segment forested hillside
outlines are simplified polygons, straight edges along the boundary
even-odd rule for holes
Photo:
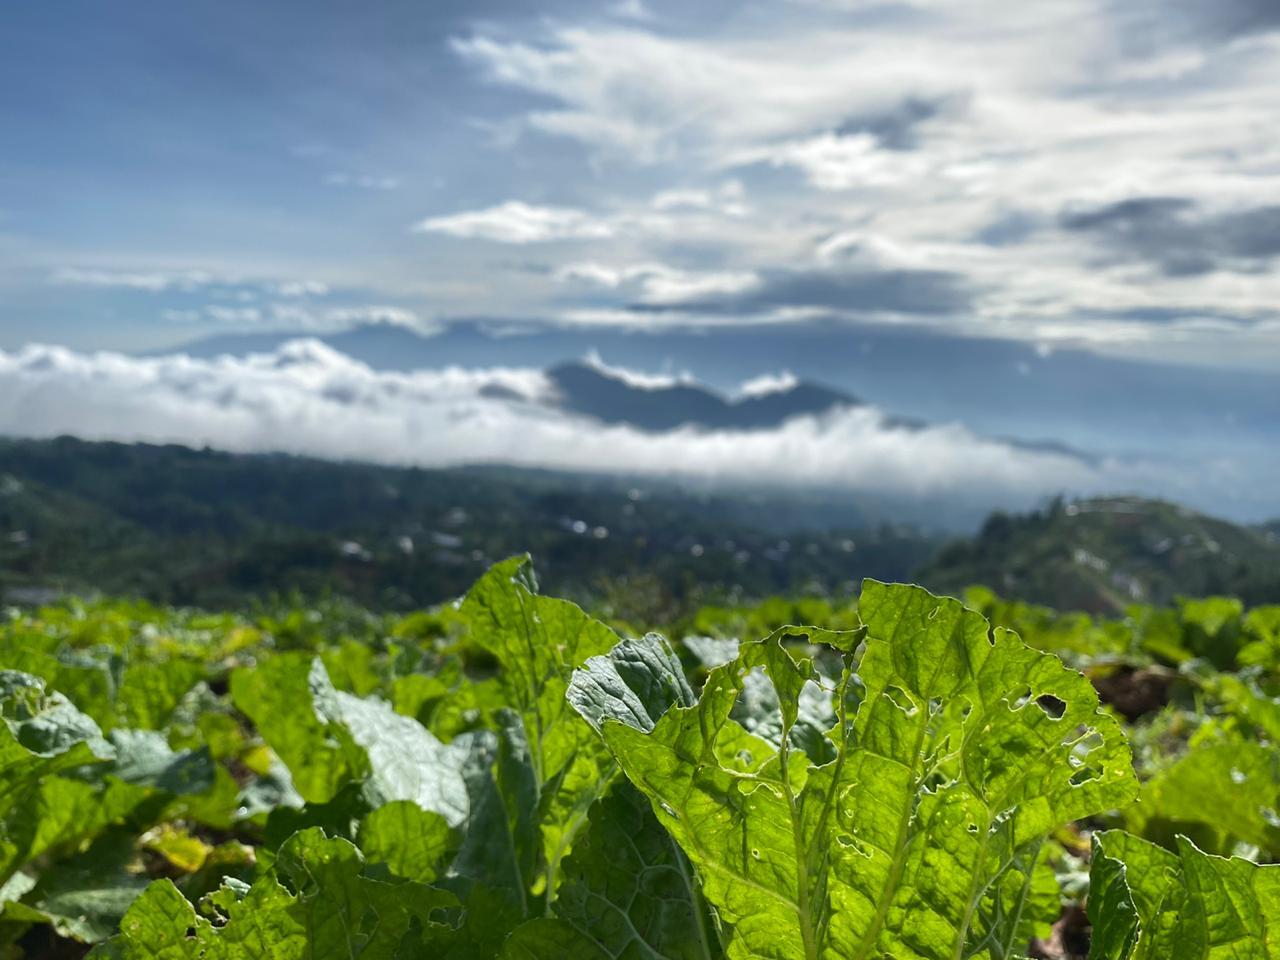
[[[1117,498],[1055,503],[1027,515],[994,514],[974,537],[957,539],[916,525],[875,521],[874,507],[845,495],[723,491],[711,494],[658,482],[495,468],[437,470],[388,468],[283,456],[236,455],[182,447],[85,442],[63,437],[53,441],[0,441],[0,596],[19,601],[98,591],[168,603],[231,607],[272,595],[345,598],[384,610],[407,610],[456,596],[491,563],[513,552],[529,551],[539,560],[546,583],[561,594],[586,602],[605,594],[650,619],[668,620],[705,602],[757,599],[773,595],[849,596],[862,576],[919,582],[946,593],[985,583],[1011,598],[1058,607],[1117,613],[1133,602],[1170,603],[1177,595],[1231,594],[1253,603],[1280,601],[1280,539],[1274,527],[1244,527],[1155,500]]]
[[[957,591],[969,584],[987,584],[1010,597],[1071,609],[1118,612],[1133,602],[1167,604],[1179,595],[1229,594],[1253,603],[1280,602],[1280,536],[1276,524],[1247,527],[1219,520],[1173,504],[1131,497],[1114,497],[1067,503],[1058,500],[1043,510],[1020,516],[998,513],[989,518],[976,538],[950,544],[916,574],[921,581],[940,591]]]
[[[401,469],[282,456],[248,456],[170,446],[91,443],[64,437],[53,441],[0,441],[0,595],[17,599],[96,590],[168,603],[226,606],[274,594],[347,597],[383,609],[406,610],[458,595],[491,563],[514,552],[529,551],[539,558],[547,582],[564,595],[582,599],[618,588],[660,617],[708,597],[763,596],[776,592],[850,594],[859,575],[904,579],[936,549],[940,537],[902,524],[873,523],[848,499],[761,493],[700,494],[662,483],[491,468],[447,470]]]

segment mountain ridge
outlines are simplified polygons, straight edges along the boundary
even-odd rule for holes
[[[863,406],[864,402],[850,394],[808,381],[797,381],[766,392],[735,397],[726,396],[697,382],[674,380],[665,383],[638,385],[600,365],[587,362],[566,362],[545,371],[555,387],[560,408],[611,424],[625,424],[654,433],[689,426],[711,429],[744,430],[773,428],[797,416],[821,415],[835,410]]]

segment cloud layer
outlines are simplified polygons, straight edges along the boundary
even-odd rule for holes
[[[910,430],[895,428],[874,408],[857,408],[818,418],[799,418],[772,430],[743,433],[682,430],[655,435],[623,427],[607,427],[559,412],[547,377],[534,369],[442,370],[395,373],[375,371],[314,340],[298,340],[268,354],[204,361],[178,355],[144,358],[36,346],[0,355],[0,432],[35,437],[72,433],[86,438],[175,442],[240,451],[272,451],[425,466],[496,463],[622,474],[649,474],[720,483],[828,488],[987,505],[1025,505],[1048,493],[1127,488],[1151,482],[1159,473],[1114,463],[1090,464],[1057,452],[1025,449],[978,437],[957,424]],[[752,393],[780,389],[792,381],[788,375],[743,386]],[[657,382],[629,375],[639,386]]]

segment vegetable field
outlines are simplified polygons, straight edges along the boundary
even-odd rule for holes
[[[255,614],[214,614],[105,601],[9,612],[0,635],[0,957],[191,958],[462,958],[647,960],[1024,957],[1175,960],[1280,958],[1280,610],[1211,597],[1106,620],[1004,602],[985,590],[970,590],[967,606],[914,587],[866,581],[856,604],[778,599],[750,608],[706,608],[656,634],[539,594],[527,559],[499,563],[454,604],[394,618],[336,606]]]

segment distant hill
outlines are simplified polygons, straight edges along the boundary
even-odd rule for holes
[[[62,590],[138,596],[161,602],[220,607],[279,592],[342,595],[380,609],[409,609],[456,597],[495,560],[517,552],[532,552],[546,585],[568,596],[597,598],[615,582],[630,585],[620,595],[627,604],[642,598],[664,616],[696,599],[810,592],[851,593],[862,575],[902,580],[936,549],[941,540],[905,525],[870,524],[854,502],[767,493],[712,495],[651,481],[580,476],[511,468],[429,469],[382,467],[278,455],[240,455],[170,446],[57,440],[0,440],[0,602],[26,600]]]
[[[700,601],[718,597],[755,598],[774,593],[849,593],[861,577],[921,582],[938,592],[957,594],[970,584],[985,584],[1005,596],[1067,609],[1116,612],[1135,601],[1165,603],[1176,595],[1234,594],[1252,603],[1280,602],[1280,523],[1246,528],[1167,503],[1126,497],[1058,503],[1026,515],[993,514],[974,538],[949,542],[916,527],[878,522],[875,506],[831,494],[702,492],[651,480],[583,476],[514,468],[406,469],[274,455],[238,455],[173,446],[57,440],[0,440],[0,602],[38,598],[54,591],[96,591],[216,608],[295,589],[306,596],[339,595],[385,610],[414,608],[455,596],[494,560],[516,552],[531,551],[548,586],[581,600],[609,596],[668,618]]]
[[[552,368],[547,374],[556,387],[559,404],[565,409],[608,423],[624,423],[649,431],[664,431],[686,426],[714,429],[746,430],[771,428],[797,416],[818,415],[836,409],[861,405],[856,397],[812,383],[800,382],[764,393],[731,399],[699,384],[678,382],[656,385],[638,385],[588,363],[565,363]]]
[[[974,539],[952,542],[915,576],[935,591],[954,593],[973,583],[989,586],[1005,597],[1069,609],[1114,613],[1135,602],[1163,604],[1178,595],[1234,594],[1251,603],[1280,602],[1280,523],[1251,527],[1216,519],[1170,503],[1129,497],[1088,499],[1072,503],[1056,502],[1043,510],[1020,516],[993,514]]]

